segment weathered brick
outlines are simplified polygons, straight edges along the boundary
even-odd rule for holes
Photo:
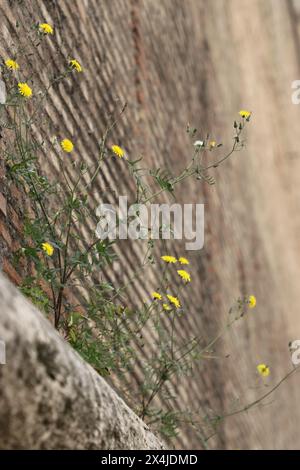
[[[0,179],[1,183],[4,178],[5,176],[5,171],[2,165],[0,165]]]
[[[10,204],[8,212],[8,218],[9,220],[17,230],[17,231],[21,233],[23,229],[23,223],[18,214],[12,206]]]
[[[50,285],[43,279],[42,278],[39,282],[40,286],[45,293],[48,298],[49,296],[49,299],[52,299],[52,293]]]
[[[0,237],[2,237],[4,239],[10,249],[12,246],[12,239],[7,227],[7,226],[1,219],[0,222]]]
[[[7,274],[11,281],[17,285],[21,285],[22,281],[22,279],[20,275],[17,272],[9,260],[5,258],[2,263],[2,268],[3,272]]]
[[[0,193],[0,210],[6,217],[7,213],[7,203],[6,199],[2,193]]]
[[[20,190],[16,185],[17,184],[11,184],[9,187],[10,194],[14,201],[19,205],[21,204],[23,199],[24,199],[24,195],[22,194]]]

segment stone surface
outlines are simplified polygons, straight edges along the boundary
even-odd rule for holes
[[[6,364],[0,366],[0,449],[159,449],[163,446],[143,422],[133,413],[102,378],[65,343],[39,311],[32,306],[2,274],[0,274],[0,339],[6,343]]]

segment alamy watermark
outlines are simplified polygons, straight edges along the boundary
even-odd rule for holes
[[[292,92],[291,99],[292,103],[298,105],[300,104],[300,80],[294,80],[291,85],[291,88],[296,91]]]
[[[6,349],[5,342],[2,340],[0,340],[0,365],[2,365],[6,364]]]
[[[145,240],[146,239],[178,239],[186,241],[185,246],[186,250],[199,250],[203,248],[204,244],[204,204],[185,204],[181,205],[176,203],[170,204],[134,204],[128,207],[128,200],[127,196],[120,196],[117,209],[111,204],[101,204],[97,207],[96,214],[99,219],[95,233],[99,239],[108,239],[112,240],[119,239]]]
[[[289,344],[289,346],[291,354],[291,358],[292,364],[296,366],[300,364],[300,340],[298,339],[299,340],[295,340]]]

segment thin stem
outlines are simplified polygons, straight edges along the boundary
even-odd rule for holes
[[[127,103],[125,103],[116,119],[114,120],[110,126],[108,126],[105,132],[101,142],[100,155],[99,162],[95,171],[86,187],[86,189],[90,186],[91,186],[98,174],[101,168],[104,157],[105,147],[106,141],[109,134],[116,125],[119,120],[121,116],[124,112],[127,106]]]
[[[299,368],[294,368],[288,373],[274,386],[267,392],[264,394],[259,398],[247,405],[240,409],[230,413],[226,413],[225,415],[222,415],[222,419],[225,419],[236,415],[249,410],[264,400],[268,397],[276,390],[292,375],[300,370]]]

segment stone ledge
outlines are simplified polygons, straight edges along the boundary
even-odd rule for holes
[[[63,340],[39,311],[23,297],[21,293],[0,273],[0,338],[6,344],[6,365],[0,365],[0,449],[163,449],[161,442],[151,433],[149,429],[117,395],[105,381]]]

